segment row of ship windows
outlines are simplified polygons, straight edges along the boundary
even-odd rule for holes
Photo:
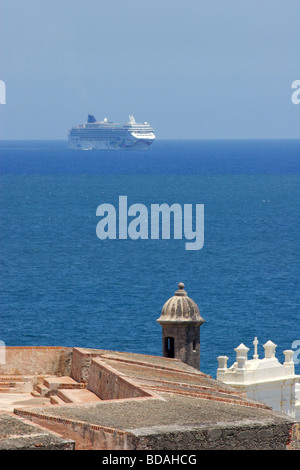
[[[81,138],[75,137],[77,138],[72,138],[72,140],[77,142],[85,140],[92,141],[99,141],[99,138],[95,137],[89,137]],[[103,139],[105,140],[114,141],[114,140],[117,141],[126,140],[124,139],[114,139],[110,137],[107,137]]]
[[[90,130],[93,131],[105,131],[114,132],[118,131],[127,132],[132,132],[141,131],[152,132],[153,130],[154,129],[149,126],[137,126],[131,127],[133,126],[125,127],[104,127],[96,127],[92,126],[94,127],[79,127],[73,128],[70,130],[75,131],[84,131],[86,132]]]
[[[122,137],[126,137],[131,134],[117,133],[118,132],[111,134],[113,133],[106,133],[102,132],[100,133],[92,132],[77,133],[73,132],[69,135],[72,137],[79,137],[81,138],[92,137],[100,138],[107,137],[109,138],[121,136]],[[152,133],[140,132],[135,132],[136,135],[148,135]]]

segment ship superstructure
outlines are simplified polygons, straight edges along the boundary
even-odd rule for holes
[[[129,115],[129,121],[125,124],[121,124],[110,121],[106,118],[102,121],[97,121],[93,115],[89,114],[86,124],[72,126],[68,134],[68,147],[74,149],[90,150],[103,149],[146,149],[154,142],[155,138],[154,130],[147,122],[141,123],[137,123],[132,115]]]

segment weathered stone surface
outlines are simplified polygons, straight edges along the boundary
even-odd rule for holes
[[[0,450],[72,450],[75,448],[75,444],[73,440],[63,438],[29,422],[19,417],[6,413],[0,413]]]

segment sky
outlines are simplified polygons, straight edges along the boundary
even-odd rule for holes
[[[292,82],[300,79],[300,0],[50,0],[0,0],[0,79],[6,84],[6,104],[0,104],[0,139],[66,139],[68,130],[73,125],[85,122],[90,112],[99,120],[105,118],[122,123],[128,121],[128,115],[133,114],[138,122],[148,121],[154,128],[158,139],[201,139],[300,138],[300,106],[292,103]]]

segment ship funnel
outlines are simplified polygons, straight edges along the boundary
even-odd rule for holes
[[[96,119],[93,115],[89,114],[88,117],[87,121],[88,123],[92,123],[96,122]]]

